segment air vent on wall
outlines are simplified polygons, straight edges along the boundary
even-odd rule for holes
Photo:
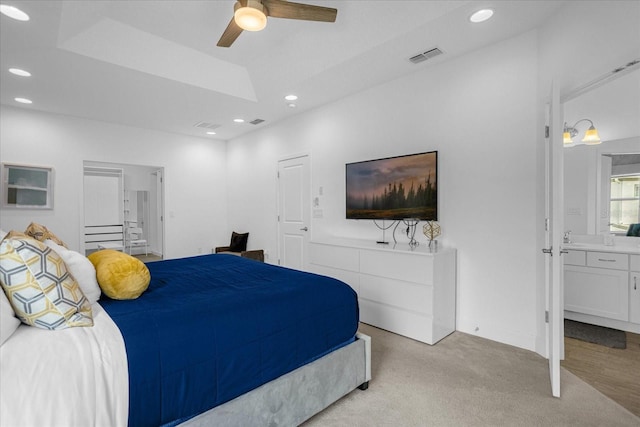
[[[211,130],[214,130],[220,127],[222,125],[218,124],[215,124],[207,122],[202,121],[195,124],[194,123],[194,127],[203,128]]]
[[[250,123],[254,125],[256,125],[264,122],[265,120],[257,118],[258,119],[255,119],[249,122]]]
[[[443,54],[444,52],[442,51],[438,48],[433,48],[422,53],[415,55],[410,58],[409,57],[409,61],[415,64],[420,63],[436,56]]]

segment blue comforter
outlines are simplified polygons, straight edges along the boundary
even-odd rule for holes
[[[103,296],[100,303],[118,326],[124,337],[129,367],[130,396],[129,427],[174,425],[238,396],[301,366],[352,340],[357,330],[359,316],[356,294],[349,286],[335,279],[271,265],[230,255],[217,254],[148,263],[152,281],[147,291],[136,300],[116,301]]]

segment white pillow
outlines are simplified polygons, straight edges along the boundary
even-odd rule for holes
[[[45,240],[45,244],[56,252],[63,260],[68,270],[78,283],[81,290],[91,305],[97,302],[101,295],[101,289],[97,281],[95,268],[91,262],[86,257],[79,253],[68,249],[50,240]]]
[[[4,292],[5,291],[0,290],[0,345],[2,345],[13,333],[19,326],[21,322],[16,316],[15,318],[15,313],[8,300]]]

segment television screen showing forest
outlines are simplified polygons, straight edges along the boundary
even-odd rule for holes
[[[359,162],[346,164],[346,219],[404,219],[437,220],[437,151]]]

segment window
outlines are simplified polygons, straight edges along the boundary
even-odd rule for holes
[[[626,176],[617,176],[611,178],[610,214],[610,231],[616,233],[626,233],[630,225],[636,223],[640,223],[640,175],[628,175]]]
[[[2,203],[3,207],[26,209],[53,209],[53,168],[2,163]]]

